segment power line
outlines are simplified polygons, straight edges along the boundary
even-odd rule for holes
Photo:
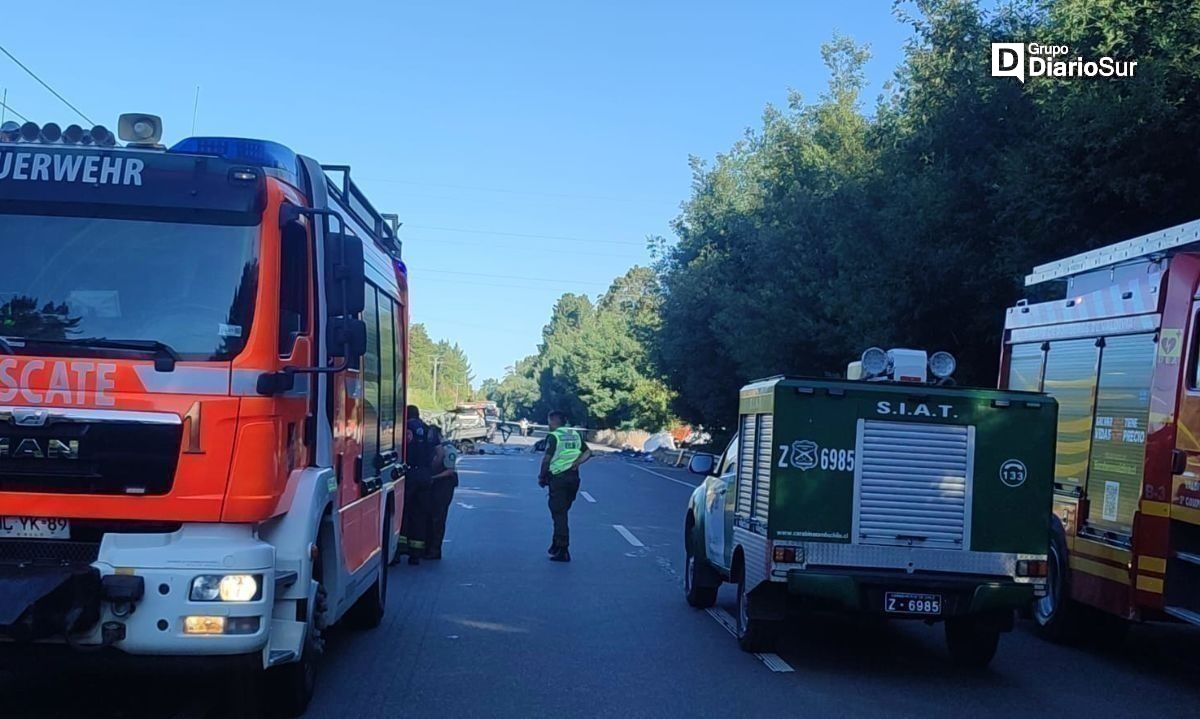
[[[418,273],[427,272],[442,274],[460,275],[486,278],[541,282],[565,282],[569,284],[586,284],[606,286],[611,282],[604,282],[559,278],[543,278],[503,274],[496,274],[422,268],[418,267],[414,271]]]
[[[0,45],[0,50],[22,69],[39,83],[52,94],[66,105],[82,118],[90,124],[95,125],[93,121],[67,100],[19,60],[8,50],[4,46]]]
[[[540,255],[544,255],[546,251],[543,247],[532,246],[527,243],[503,243],[498,240],[490,240],[466,238],[452,239],[433,239],[426,237],[415,237],[405,234],[404,239],[406,246],[411,246],[407,243],[417,243],[417,246],[426,247],[445,245],[461,245],[479,247],[487,247],[500,250],[506,253],[515,252],[521,252]],[[622,259],[629,260],[629,254],[591,252],[583,250],[571,250],[572,256],[583,256]]]
[[[582,238],[565,236],[522,233],[437,226],[415,225],[407,225],[407,227],[418,229],[486,235],[504,236],[534,239],[546,239],[579,242],[590,244],[638,245],[644,247],[644,242],[621,240],[591,240]]]
[[[565,293],[572,292],[579,293],[579,288],[563,285],[558,286],[548,285],[531,286],[527,284],[507,284],[486,282],[467,279],[444,277],[418,277],[414,278],[410,276],[410,284],[415,285],[428,281],[453,283],[454,286],[467,286],[530,291],[535,290]]]
[[[635,203],[645,201],[640,199],[598,195],[592,195],[568,193],[559,193],[478,186],[418,181],[395,178],[363,177],[364,181],[394,184],[400,184],[472,191],[559,198],[564,199],[576,199],[594,201],[605,201]]]

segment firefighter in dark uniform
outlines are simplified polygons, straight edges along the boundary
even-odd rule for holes
[[[548,415],[549,434],[546,441],[545,455],[539,474],[539,486],[549,488],[548,504],[553,522],[553,539],[549,551],[551,561],[570,562],[568,513],[576,498],[580,485],[579,467],[593,456],[577,430],[565,426],[565,415],[557,410]]]
[[[431,470],[433,448],[430,442],[429,427],[420,417],[419,408],[410,404],[407,408],[407,438],[405,462],[408,468],[405,476],[404,505],[397,557],[407,555],[409,565],[419,564],[426,551],[426,540],[431,522],[430,495],[433,474]]]

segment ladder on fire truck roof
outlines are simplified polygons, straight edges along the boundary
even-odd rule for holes
[[[325,174],[328,193],[365,228],[372,233],[372,239],[399,260],[401,256],[401,244],[397,234],[400,224],[398,215],[379,213],[351,179],[350,174],[351,168],[347,165],[320,165]],[[328,173],[340,174],[340,182],[336,182]]]
[[[1080,273],[1162,253],[1200,242],[1200,219],[1186,223],[1038,266],[1025,279],[1025,286],[1032,286],[1047,281],[1066,278]]]

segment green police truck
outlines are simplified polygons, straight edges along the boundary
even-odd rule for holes
[[[949,384],[955,361],[948,354],[871,348],[850,369],[847,380],[775,377],[748,384],[740,393],[738,432],[722,456],[696,455],[690,469],[706,478],[690,498],[685,522],[686,600],[694,607],[713,607],[722,582],[737,585],[736,633],[743,650],[770,652],[781,621],[793,610],[831,608],[891,618],[944,622],[949,652],[960,663],[984,667],[995,654],[1000,633],[1012,629],[1014,613],[1045,593],[1057,406],[1053,398],[1041,393],[958,388]]]

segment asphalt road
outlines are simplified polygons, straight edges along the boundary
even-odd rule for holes
[[[813,615],[791,624],[775,655],[743,654],[721,623],[732,610],[732,588],[722,589],[720,612],[689,609],[682,599],[682,512],[694,478],[683,472],[603,455],[582,468],[584,492],[572,510],[572,564],[547,562],[550,527],[544,492],[535,485],[538,455],[464,457],[443,561],[392,568],[388,614],[382,626],[369,632],[333,631],[310,717],[337,719],[387,717],[644,717],[766,715],[907,717],[1040,715],[1100,717],[1195,716],[1200,706],[1200,632],[1188,626],[1140,626],[1119,649],[1075,649],[1046,644],[1023,626],[1003,638],[999,653],[988,672],[959,671],[947,658],[940,626],[859,624],[838,615]],[[209,679],[202,682],[137,675],[116,682],[72,674],[0,684],[0,716],[160,717],[256,716],[234,681]]]

